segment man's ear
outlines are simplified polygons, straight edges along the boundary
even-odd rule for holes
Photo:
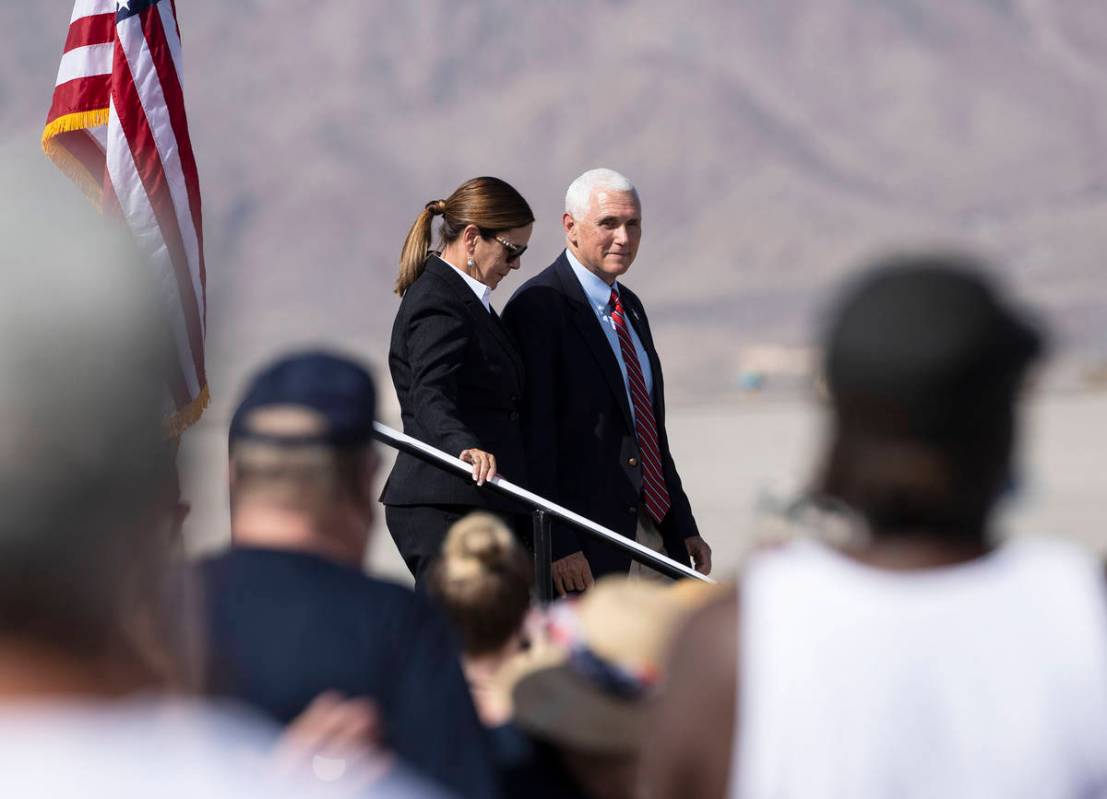
[[[577,245],[576,226],[575,218],[568,212],[564,212],[562,219],[562,224],[567,240],[575,246]]]

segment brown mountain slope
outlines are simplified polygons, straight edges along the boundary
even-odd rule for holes
[[[1049,311],[1066,340],[1085,350],[1107,350],[1102,320],[1107,297],[1100,256],[1107,241],[1107,13],[1097,4],[1039,0],[980,0],[939,4],[915,0],[749,0],[743,3],[511,2],[504,0],[394,4],[325,0],[306,6],[249,0],[205,4],[178,0],[185,50],[187,99],[205,194],[210,292],[211,372],[223,402],[245,366],[292,341],[340,340],[382,364],[395,301],[389,290],[395,261],[405,230],[421,206],[473,174],[495,173],[518,185],[540,217],[523,270],[493,298],[501,307],[521,278],[545,265],[558,252],[560,202],[566,184],[584,168],[602,164],[621,169],[639,184],[645,202],[646,240],[629,281],[649,304],[675,396],[701,396],[733,385],[736,350],[742,343],[804,340],[808,316],[823,291],[863,254],[900,242],[966,242],[1000,257],[1014,281]],[[47,105],[70,8],[60,2],[5,4],[0,11],[7,46],[0,51],[0,141],[33,140]]]

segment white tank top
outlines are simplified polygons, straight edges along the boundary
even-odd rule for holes
[[[729,795],[743,799],[908,799],[926,797],[949,799],[1060,799],[1107,796],[1107,584],[1101,562],[1066,542],[1037,539],[1012,541],[984,558],[958,566],[911,572],[889,572],[861,565],[814,541],[799,541],[753,557],[742,579],[740,609],[738,718]]]

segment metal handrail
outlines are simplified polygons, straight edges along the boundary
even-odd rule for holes
[[[555,517],[574,526],[623,550],[634,560],[675,579],[688,578],[710,583],[715,581],[693,569],[549,500],[512,483],[497,475],[486,485],[531,507],[534,516],[536,572],[540,597],[545,598],[552,592],[552,587],[543,584],[549,580],[549,517]],[[425,461],[467,476],[472,474],[472,466],[457,458],[419,440],[391,428],[379,422],[374,422],[375,439],[397,449],[405,451]]]

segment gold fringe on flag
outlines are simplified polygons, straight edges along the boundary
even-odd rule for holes
[[[109,109],[105,107],[88,111],[71,113],[59,117],[45,126],[42,136],[42,147],[49,154],[47,147],[49,141],[60,133],[72,132],[107,125],[109,116]]]
[[[89,200],[100,210],[103,194],[102,176],[92,175],[77,158],[55,138],[61,134],[80,131],[108,124],[109,108],[73,113],[59,117],[45,126],[41,140],[41,145],[44,152],[61,171],[78,185]],[[165,421],[166,433],[170,439],[178,441],[184,432],[199,420],[211,400],[208,386],[204,385],[197,397],[184,407],[167,417]]]
[[[42,149],[61,172],[74,181],[93,205],[100,209],[103,194],[102,177],[90,174],[82,163],[54,138],[60,134],[79,131],[108,124],[109,109],[105,108],[69,114],[60,117],[47,125],[42,134]]]
[[[167,436],[178,441],[184,431],[200,419],[210,400],[209,388],[205,384],[198,396],[187,405],[168,417],[166,421]]]

